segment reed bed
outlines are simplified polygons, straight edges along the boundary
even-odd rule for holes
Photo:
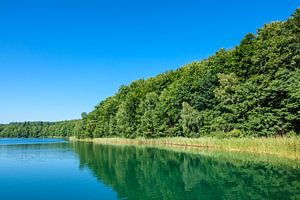
[[[292,159],[296,160],[300,160],[300,138],[298,137],[255,138],[227,138],[221,139],[208,137],[198,138],[185,138],[181,137],[161,138],[150,139],[142,138],[129,139],[123,138],[96,138],[78,139],[73,137],[69,139],[72,141],[79,141],[92,142],[98,144],[105,144],[128,145],[140,145],[163,146],[184,147],[195,148],[210,149],[227,151],[246,152],[258,154],[269,154]]]

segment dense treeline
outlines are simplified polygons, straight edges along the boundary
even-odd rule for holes
[[[206,135],[223,137],[228,136],[269,136],[291,134],[299,134],[300,128],[300,9],[297,9],[293,16],[284,22],[275,22],[266,25],[257,31],[257,34],[247,34],[238,46],[229,50],[222,49],[212,56],[200,62],[194,62],[175,71],[170,71],[146,80],[141,79],[127,86],[122,86],[114,96],[108,98],[95,107],[95,110],[87,114],[83,112],[82,119],[69,123],[48,125],[56,130],[48,134],[60,135],[68,135],[73,134],[79,137],[156,137],[176,136],[197,137]],[[20,131],[12,131],[7,129],[15,130],[14,124],[0,127],[0,136],[15,133],[20,136]],[[29,131],[25,132],[29,136],[42,135],[47,133],[43,131],[39,132],[32,126],[33,132]],[[68,131],[61,131],[62,124],[67,127]]]
[[[175,71],[171,71],[146,80],[138,80],[127,86],[122,86],[117,94],[100,103],[89,115],[83,115],[83,129],[78,136],[85,137],[106,137],[110,136],[129,137],[155,137],[176,136],[197,137],[205,135],[244,136],[244,135],[259,136],[284,135],[288,132],[299,133],[300,125],[300,39],[300,9],[297,9],[294,15],[285,22],[276,22],[269,24],[258,30],[256,35],[251,33],[245,36],[238,47],[228,50],[222,49],[209,58],[200,62],[194,62]]]
[[[32,137],[53,137],[57,136],[62,137],[70,136],[74,134],[78,134],[78,132],[76,132],[80,130],[80,120],[69,120],[71,121],[51,122],[24,122],[12,123],[5,125],[1,125],[0,123],[0,137],[25,137],[23,138]]]

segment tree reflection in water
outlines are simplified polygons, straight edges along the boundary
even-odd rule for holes
[[[286,167],[268,164],[261,162],[249,162],[251,161],[238,162],[220,157],[207,156],[181,152],[170,151],[156,148],[128,146],[98,145],[90,143],[79,143],[74,143],[74,149],[79,156],[80,160],[80,168],[88,167],[98,179],[115,190],[118,194],[120,199],[176,199],[180,200],[187,199],[291,199],[299,199],[300,195],[300,172],[299,168]]]

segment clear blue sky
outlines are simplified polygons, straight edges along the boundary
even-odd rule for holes
[[[0,0],[0,123],[5,123],[13,121],[37,120],[50,121],[79,118],[81,113],[91,111],[100,101],[117,92],[120,85],[127,84],[136,79],[146,78],[171,69],[175,69],[189,62],[205,58],[221,48],[231,48],[238,44],[245,34],[249,32],[254,32],[265,23],[277,20],[286,20],[299,6],[299,0],[226,0],[135,0],[31,0]]]

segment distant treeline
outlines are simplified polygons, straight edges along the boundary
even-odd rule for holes
[[[300,130],[300,9],[297,9],[293,16],[284,22],[274,22],[258,29],[257,34],[248,33],[236,48],[228,50],[222,49],[212,56],[200,62],[194,62],[175,71],[170,71],[146,80],[138,80],[127,86],[121,86],[117,94],[108,98],[95,107],[95,110],[87,114],[82,113],[82,120],[71,122],[63,122],[57,124],[49,125],[49,131],[52,126],[58,127],[63,126],[70,127],[67,132],[50,132],[66,135],[74,134],[79,137],[126,137],[130,138],[139,137],[159,137],[174,136],[197,137],[208,135],[221,137],[268,136],[291,134],[299,134]],[[19,131],[11,131],[19,135]],[[31,136],[30,130],[27,134]]]
[[[78,134],[80,122],[82,120],[69,120],[71,121],[51,122],[21,122],[6,124],[7,125],[0,124],[0,137],[25,137],[23,138],[32,137],[57,137],[55,136],[63,137],[70,136],[74,134]]]

